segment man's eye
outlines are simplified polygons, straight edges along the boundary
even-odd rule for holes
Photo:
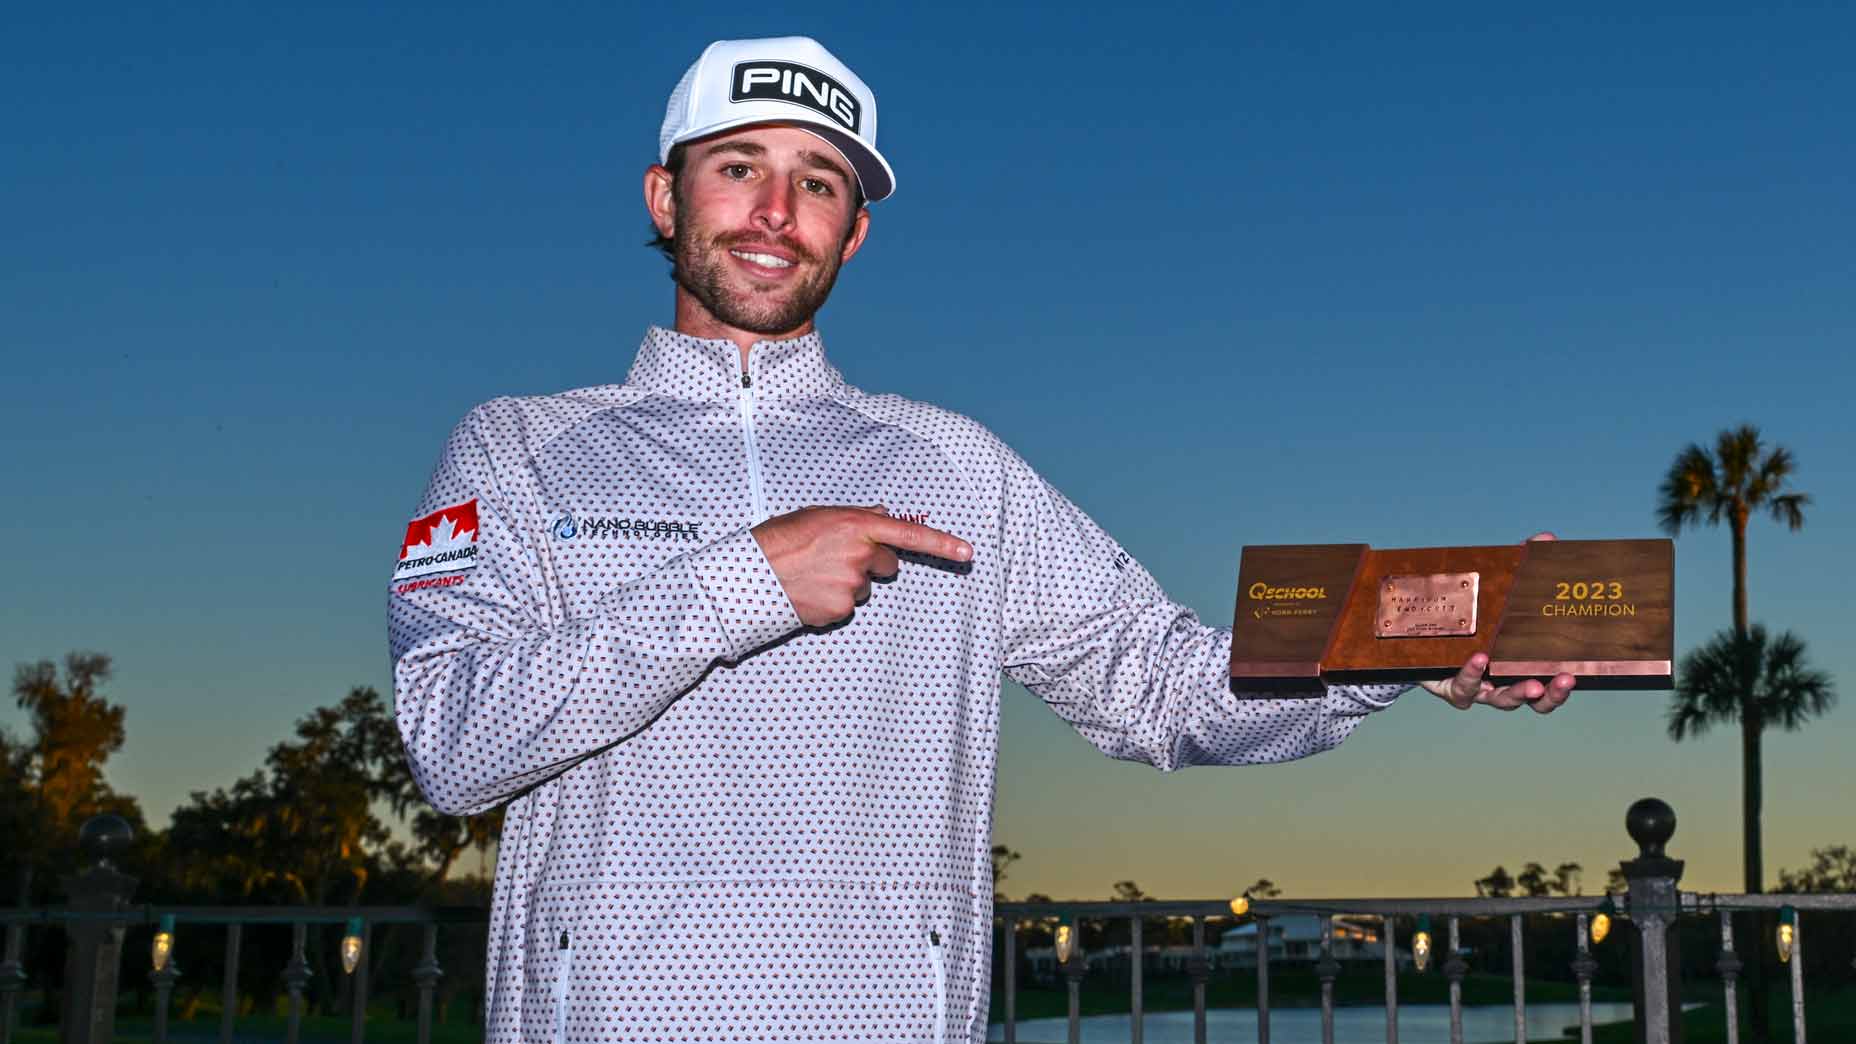
[[[833,194],[833,188],[829,183],[821,179],[813,178],[809,178],[801,180],[801,186],[803,190],[811,194],[825,196]]]
[[[721,171],[728,177],[739,180],[749,176],[752,168],[744,163],[732,163],[724,166]]]

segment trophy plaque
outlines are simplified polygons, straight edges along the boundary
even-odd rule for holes
[[[1490,656],[1488,677],[1498,682],[1573,674],[1582,689],[1667,689],[1673,683],[1673,542],[1666,539],[1544,541],[1498,546],[1375,550],[1364,544],[1248,546],[1242,552],[1232,645],[1231,678],[1237,691],[1303,691],[1320,684],[1434,680],[1452,675],[1477,651]]]

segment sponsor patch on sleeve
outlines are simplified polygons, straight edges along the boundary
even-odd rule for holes
[[[478,546],[478,522],[477,499],[443,508],[409,522],[394,573],[395,583],[430,574],[458,572],[477,565]],[[439,586],[435,583],[421,583],[412,587]]]

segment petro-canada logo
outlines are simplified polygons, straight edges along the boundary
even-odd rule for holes
[[[409,522],[393,578],[399,580],[435,573],[464,570],[477,565],[478,539],[478,502],[474,499],[444,508]]]

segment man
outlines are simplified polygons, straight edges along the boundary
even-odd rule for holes
[[[676,279],[675,330],[650,329],[624,384],[483,404],[455,429],[404,544],[390,602],[398,719],[415,775],[435,807],[470,814],[507,802],[489,941],[489,1040],[871,1041],[984,1040],[991,928],[990,823],[1001,670],[1024,683],[1105,753],[1160,766],[1285,760],[1335,746],[1398,687],[1335,688],[1286,699],[1241,698],[1228,687],[1229,632],[1202,626],[1112,540],[978,423],[931,406],[849,387],[826,360],[812,318],[869,232],[868,202],[889,196],[895,178],[875,147],[875,97],[855,75],[811,39],[714,43],[676,86],[643,195]],[[1436,691],[1455,702],[1550,710],[1566,698],[1572,679],[1494,688],[1479,657]]]

